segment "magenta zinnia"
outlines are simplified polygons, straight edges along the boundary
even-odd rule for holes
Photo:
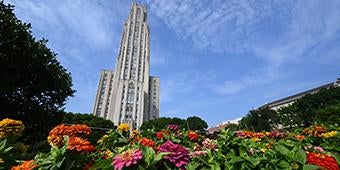
[[[172,163],[176,165],[176,167],[181,168],[179,169],[184,169],[185,165],[187,165],[189,162],[190,157],[189,155],[189,151],[183,147],[181,145],[172,143],[170,140],[169,140],[160,146],[159,151],[164,152],[170,152],[170,154],[163,157],[166,159],[170,161]]]
[[[113,161],[113,165],[115,169],[116,170],[120,170],[124,168],[124,166],[129,167],[129,166],[137,164],[138,161],[142,159],[142,151],[138,149],[129,149],[115,156]]]
[[[177,131],[179,127],[178,125],[174,124],[170,124],[166,127],[169,127],[167,128],[173,131]]]

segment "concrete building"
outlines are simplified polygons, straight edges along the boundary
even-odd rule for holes
[[[160,117],[159,116],[160,102],[160,78],[158,77],[150,76],[150,36],[149,27],[147,23],[147,10],[145,6],[133,2],[131,8],[129,16],[124,25],[119,49],[116,60],[115,71],[106,70],[102,70],[100,78],[96,98],[93,111],[93,114],[113,121],[115,125],[119,125],[121,123],[128,123],[132,129],[139,128],[143,122]]]
[[[312,94],[317,93],[320,89],[325,88],[335,87],[340,86],[340,78],[339,78],[334,82],[332,82],[309,90],[292,95],[275,101],[268,103],[260,107],[261,108],[267,107],[271,109],[276,110],[280,109],[280,108],[288,106],[293,103],[297,100],[301,98],[307,94]]]

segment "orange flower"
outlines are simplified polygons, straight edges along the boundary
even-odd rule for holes
[[[91,152],[95,151],[95,146],[91,145],[89,141],[86,140],[79,137],[71,137],[69,140],[67,149],[70,150],[75,150],[81,152]]]
[[[326,168],[328,170],[339,170],[339,168],[336,160],[332,157],[326,154],[322,154],[310,152],[311,153],[307,153],[307,164],[310,164],[320,166]]]
[[[324,133],[326,133],[326,129],[324,127],[320,126],[313,126],[315,127],[308,128],[304,130],[303,130],[302,134],[303,134],[315,137],[322,137],[320,136]]]
[[[153,140],[147,138],[143,138],[140,140],[140,144],[144,146],[150,147],[154,147],[155,143]]]
[[[305,136],[303,135],[298,135],[294,137],[298,140],[304,140],[305,138]]]
[[[60,147],[65,143],[63,143],[64,139],[63,136],[66,135],[70,137],[84,137],[88,136],[91,132],[91,130],[88,126],[80,124],[73,125],[71,126],[67,126],[63,124],[60,124],[51,130],[48,137],[48,141],[50,145],[52,145]]]
[[[38,166],[34,163],[34,160],[28,160],[30,161],[26,161],[24,162],[20,165],[12,167],[11,170],[32,170]]]
[[[188,134],[189,140],[194,141],[198,139],[199,137],[199,136],[196,132],[192,131],[189,131]]]

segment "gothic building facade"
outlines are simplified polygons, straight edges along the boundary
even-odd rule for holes
[[[128,19],[125,22],[123,29],[114,71],[112,70],[102,70],[101,73],[94,107],[93,114],[113,121],[117,126],[121,123],[126,123],[130,125],[131,129],[136,129],[140,127],[143,122],[160,117],[159,116],[160,102],[160,77],[150,76],[150,34],[149,27],[147,23],[147,10],[145,6],[133,2]]]

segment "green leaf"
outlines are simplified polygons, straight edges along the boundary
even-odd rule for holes
[[[3,153],[6,153],[13,149],[13,147],[9,147],[5,149],[4,149]]]
[[[295,154],[295,156],[294,156],[296,160],[297,161],[301,163],[301,164],[305,164],[306,160],[306,155],[305,151],[304,151],[301,149],[299,149]]]
[[[333,152],[332,151],[331,156],[335,158],[339,166],[340,162],[340,154]]]
[[[105,169],[111,167],[112,170],[112,160],[110,159],[104,159],[106,160],[102,160],[93,165],[90,169],[91,170],[101,169]]]
[[[320,170],[321,168],[319,166],[313,165],[304,165],[303,168],[303,170]]]
[[[217,163],[213,165],[212,168],[212,169],[217,170],[221,170],[220,165]]]
[[[253,157],[246,157],[245,159],[250,162],[253,166],[254,167],[256,167],[259,163],[260,165],[260,161],[257,159]]]
[[[176,143],[180,143],[182,141],[178,139],[172,139],[172,141]]]
[[[162,152],[158,154],[157,154],[153,161],[153,163],[156,162],[156,163],[162,159],[163,157],[164,156],[169,154],[172,152]]]
[[[274,147],[276,151],[277,151],[282,155],[286,157],[290,156],[289,155],[289,151],[290,152],[287,148],[282,145],[275,145]]]
[[[289,163],[287,161],[283,160],[281,160],[277,165],[278,167],[286,169],[286,168],[290,168],[291,167]]]
[[[186,167],[187,170],[196,170],[199,166],[201,164],[194,162],[190,162],[192,163],[189,163]]]
[[[238,162],[242,162],[245,160],[242,158],[237,156],[233,156],[229,162],[228,160],[228,163],[233,164],[240,163]]]

